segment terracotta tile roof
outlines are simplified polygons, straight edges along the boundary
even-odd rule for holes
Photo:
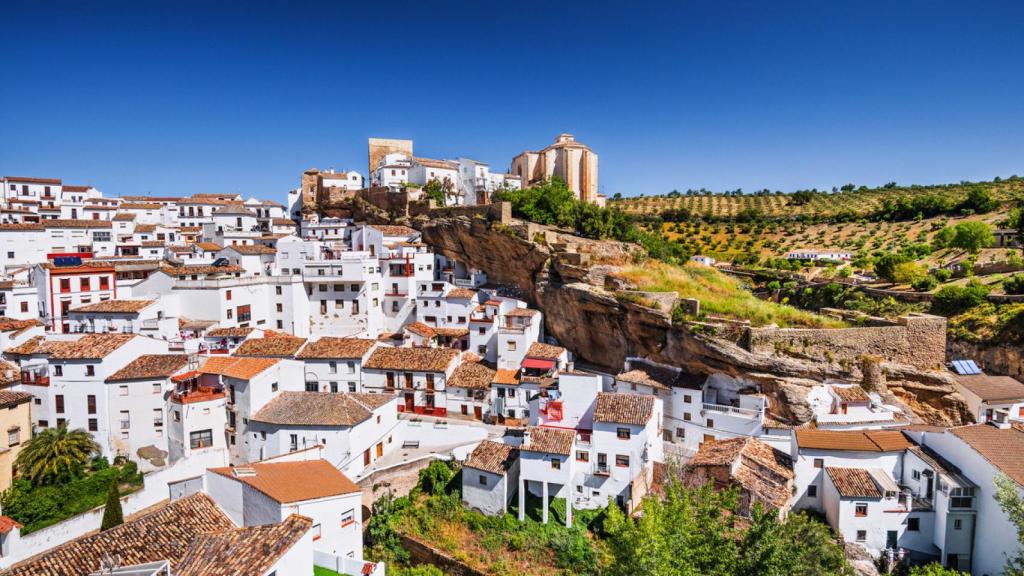
[[[433,329],[437,335],[446,337],[457,338],[469,335],[469,328],[443,327],[438,327]]]
[[[833,431],[810,429],[796,430],[797,445],[799,449],[833,450],[871,452],[890,452],[903,451],[912,445],[901,432],[891,430],[861,431]]]
[[[398,348],[381,346],[375,349],[365,364],[363,368],[383,370],[397,370],[431,372],[446,372],[448,368],[459,355],[458,351],[448,348]]]
[[[49,347],[47,342],[43,336],[36,336],[16,346],[11,347],[4,351],[6,354],[19,355],[24,355],[43,354],[48,353]]]
[[[377,340],[356,338],[322,337],[317,341],[308,343],[299,353],[297,357],[303,359],[362,359],[376,343]]]
[[[147,241],[143,241],[140,243],[142,247],[152,248],[161,247],[166,247],[166,241],[156,240],[149,240]]]
[[[224,246],[224,250],[230,249],[242,255],[268,255],[277,253],[276,249],[263,245],[234,245],[232,246]]]
[[[61,185],[62,181],[61,179],[31,177],[8,176],[4,176],[4,179],[10,181],[20,183],[49,184]]]
[[[2,389],[0,392],[0,409],[5,409],[20,405],[31,401],[33,397],[32,393],[14,391],[7,389]]]
[[[190,544],[188,554],[173,573],[177,576],[232,576],[244,574],[265,574],[294,545],[308,533],[312,525],[311,519],[293,513],[281,523],[238,528],[220,532],[202,534],[194,538]]]
[[[505,316],[518,317],[532,317],[540,313],[538,310],[527,308],[516,308],[504,314]]]
[[[19,333],[29,328],[43,325],[39,320],[33,319],[18,320],[7,318],[0,318],[0,332],[12,332]]]
[[[448,387],[471,389],[485,390],[489,389],[495,375],[495,371],[478,362],[469,361],[465,361],[456,368],[451,377],[447,382]]]
[[[83,206],[83,210],[117,210],[117,207],[108,205],[100,204],[87,204]]]
[[[953,428],[948,431],[955,435],[972,448],[995,467],[1024,487],[1024,428],[1017,423],[1009,428],[1000,429],[988,424],[978,424]]]
[[[121,369],[117,371],[106,379],[107,382],[125,381],[141,379],[164,378],[169,377],[177,373],[188,364],[188,356],[183,354],[151,354],[140,356]]]
[[[118,557],[123,565],[139,564],[165,559],[170,561],[176,575],[181,574],[179,570],[182,561],[189,551],[189,543],[200,534],[235,529],[234,525],[207,494],[200,492],[172,502],[166,506],[106,531],[79,538],[34,557],[11,568],[4,576],[86,576],[98,568],[105,553]]]
[[[565,353],[565,348],[560,347],[539,342],[533,342],[530,346],[526,354],[527,357],[531,357],[551,360],[555,360],[561,357],[562,354]]]
[[[74,359],[101,359],[129,342],[137,336],[130,334],[86,334],[77,340],[71,341],[55,341],[47,343],[47,349],[51,360]]]
[[[0,231],[15,231],[38,230],[44,230],[43,225],[38,223],[5,223],[0,225]]]
[[[883,494],[880,488],[875,482],[872,476],[867,470],[859,468],[835,467],[826,467],[825,470],[841,497],[854,498],[881,498]]]
[[[423,166],[432,168],[450,170],[458,170],[458,163],[449,161],[418,157],[414,157],[413,161]]]
[[[372,225],[370,227],[381,232],[384,236],[401,236],[405,237],[417,235],[420,233],[416,230],[407,226],[393,225]]]
[[[575,438],[575,431],[571,430],[539,427],[528,427],[527,432],[528,437],[521,447],[521,451],[570,455]]]
[[[864,389],[857,385],[852,386],[843,387],[835,386],[831,388],[832,392],[841,400],[845,402],[870,402],[870,399]]]
[[[204,336],[221,338],[228,337],[243,337],[247,336],[253,332],[255,328],[247,327],[230,327],[226,328],[216,328],[209,331]]]
[[[234,357],[212,356],[197,370],[202,374],[216,374],[242,380],[249,380],[277,364],[281,360],[273,358],[240,358]]]
[[[794,477],[791,457],[749,436],[730,439],[704,442],[686,467],[686,477],[690,479],[689,485],[704,483],[708,477],[717,477],[709,474],[694,474],[695,470],[708,467],[729,467],[731,479],[752,495],[754,501],[760,501],[778,509],[786,509],[791,493],[791,483]]]
[[[515,463],[519,456],[519,450],[507,444],[487,440],[483,440],[470,454],[463,466],[501,475],[505,474],[511,466]]]
[[[15,528],[21,528],[24,526],[11,518],[6,516],[0,516],[0,533],[4,534],[8,534]]]
[[[280,336],[276,337],[267,337],[256,339],[249,339],[243,342],[234,352],[234,356],[244,357],[244,356],[267,357],[293,357],[306,342],[306,338],[287,336]]]
[[[288,461],[275,462],[271,461],[257,462],[237,467],[210,468],[211,472],[245,483],[280,503],[285,504],[361,492],[360,488],[345,475],[326,460]]]
[[[666,390],[671,388],[676,381],[679,380],[679,371],[672,370],[667,367],[661,367],[644,364],[620,374],[615,377],[617,380],[633,384],[645,385],[653,388]]]
[[[136,219],[137,215],[133,213],[118,213],[113,217],[112,221],[132,221]]]
[[[129,210],[158,210],[162,208],[163,204],[158,203],[140,202],[122,202],[119,206],[120,209]]]
[[[103,220],[79,219],[46,219],[40,223],[46,228],[111,228],[111,222]]]
[[[286,391],[279,394],[249,419],[269,424],[286,425],[353,426],[371,417],[372,411],[395,399],[396,396],[388,394],[335,393],[307,392],[303,391]]]
[[[240,202],[233,202],[225,204],[221,207],[214,210],[213,215],[235,215],[256,217],[255,213],[248,209]]]
[[[194,244],[197,248],[206,251],[212,251],[216,252],[223,248],[219,245],[214,243],[208,242],[199,242]]]
[[[600,422],[615,423],[637,425],[645,425],[652,419],[655,398],[650,395],[619,393],[598,393],[593,416],[593,421]]]
[[[980,398],[983,402],[1016,401],[1024,401],[1024,384],[1011,377],[982,374],[976,375],[956,375],[957,384]]]
[[[471,299],[477,296],[477,291],[467,288],[457,287],[449,290],[446,295],[446,298]]]
[[[296,222],[288,218],[273,218],[271,221],[272,225],[277,226],[295,226]]]
[[[156,229],[156,224],[139,224],[134,228],[134,233],[154,233]]]
[[[21,371],[18,365],[5,360],[0,360],[0,386],[12,385],[18,382],[21,376]]]
[[[491,383],[503,385],[518,385],[520,382],[519,370],[499,369],[494,372],[496,373]]]
[[[155,303],[155,300],[110,300],[93,303],[69,310],[75,313],[137,313]]]
[[[244,272],[244,267],[232,265],[223,266],[201,265],[176,266],[176,267],[166,266],[160,269],[169,275],[179,277],[184,277],[194,275],[229,274]]]
[[[421,322],[414,322],[405,326],[404,330],[425,338],[432,338],[437,335],[436,331],[431,327]]]

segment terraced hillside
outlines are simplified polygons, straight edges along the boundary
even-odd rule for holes
[[[715,194],[705,191],[690,191],[659,196],[631,197],[611,200],[610,205],[632,214],[653,216],[672,211],[684,210],[691,215],[706,220],[727,220],[755,214],[771,219],[793,219],[808,218],[818,221],[842,217],[846,219],[870,218],[876,215],[884,208],[886,200],[895,201],[934,196],[944,197],[954,204],[962,203],[971,188],[982,186],[989,190],[998,201],[1006,201],[1024,190],[1024,178],[1013,176],[1009,178],[985,182],[922,186],[899,186],[891,185],[875,188],[845,186],[833,192],[819,191],[800,191],[793,193],[784,193],[763,191],[741,194]]]

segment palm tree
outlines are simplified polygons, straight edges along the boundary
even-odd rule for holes
[[[89,433],[82,429],[68,430],[66,426],[45,429],[27,442],[17,457],[16,464],[20,472],[34,484],[45,484],[67,479],[77,474],[90,459],[101,450]]]

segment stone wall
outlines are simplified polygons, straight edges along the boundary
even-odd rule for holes
[[[924,370],[939,369],[944,365],[946,350],[946,318],[921,314],[913,314],[899,318],[898,326],[879,326],[838,329],[782,329],[775,327],[752,327],[747,329],[747,333],[741,344],[751,352],[770,355],[785,355],[808,358],[829,358],[835,361],[855,361],[863,355],[881,356],[889,362],[905,364]]]
[[[437,206],[434,200],[409,204],[409,216],[427,216],[431,218],[476,217],[481,217],[485,219],[499,222],[503,224],[509,224],[512,220],[511,204],[507,202],[497,202],[489,204],[470,206]]]
[[[410,555],[410,564],[417,565],[433,565],[440,569],[445,574],[451,576],[486,576],[485,573],[474,569],[443,552],[434,548],[428,544],[421,541],[405,535],[400,535],[403,547]]]

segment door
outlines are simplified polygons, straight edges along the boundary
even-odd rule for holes
[[[934,480],[930,475],[927,479],[926,490],[926,499],[931,500],[933,496]]]
[[[384,448],[383,442],[378,442],[376,446],[376,454],[378,458],[382,457]]]
[[[889,530],[891,531],[887,531],[887,535],[886,546],[889,549],[893,549],[897,548],[897,531]]]
[[[405,384],[405,388],[410,389],[414,388],[413,387],[413,375],[410,373],[405,373],[404,376]]]
[[[411,413],[414,409],[414,394],[410,393],[406,393],[404,398],[405,404],[405,410]]]
[[[715,436],[709,434],[705,434],[704,433],[702,442],[708,442],[715,441]]]
[[[371,454],[369,450],[370,449],[364,450],[363,461],[364,466],[369,465],[371,461]]]
[[[482,420],[482,407],[478,406],[474,406],[474,418],[477,420]]]

